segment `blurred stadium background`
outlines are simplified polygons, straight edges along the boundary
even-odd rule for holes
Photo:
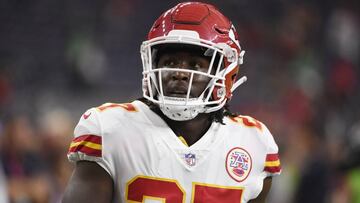
[[[154,20],[164,11],[177,3],[176,1],[114,0],[91,1],[79,0],[0,0],[0,203],[27,203],[60,202],[61,196],[73,166],[67,162],[66,153],[75,124],[86,109],[107,102],[128,102],[141,96],[141,66],[139,47]],[[279,145],[283,169],[282,176],[275,178],[269,199],[269,203],[360,203],[360,82],[359,58],[360,51],[359,0],[288,0],[223,0],[207,2],[217,5],[235,24],[239,33],[242,47],[247,51],[240,74],[248,76],[248,81],[237,90],[235,98],[231,102],[231,107],[235,111],[255,117],[268,125]]]

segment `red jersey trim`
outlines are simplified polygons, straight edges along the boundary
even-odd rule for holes
[[[85,154],[89,156],[101,157],[102,155],[102,140],[100,136],[94,135],[83,135],[76,138],[74,138],[70,145],[69,150],[67,154],[80,152]]]

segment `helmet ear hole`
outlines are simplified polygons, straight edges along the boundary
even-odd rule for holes
[[[237,77],[237,73],[235,73],[231,76],[231,80],[234,82],[235,81]]]
[[[221,98],[221,95],[218,93],[222,93],[220,91],[221,87],[214,87],[212,94],[212,98],[213,100],[217,100]]]

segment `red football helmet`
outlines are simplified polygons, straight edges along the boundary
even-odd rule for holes
[[[212,5],[198,2],[186,2],[179,4],[163,13],[155,22],[148,34],[148,40],[143,42],[141,46],[141,53],[143,65],[143,96],[149,100],[159,105],[164,114],[174,120],[188,120],[193,118],[199,113],[208,113],[218,110],[224,106],[228,99],[232,98],[232,93],[236,87],[246,81],[246,76],[236,81],[239,65],[242,64],[244,52],[241,48],[238,40],[238,36],[234,26],[219,10]],[[191,70],[168,68],[156,68],[153,63],[156,52],[154,47],[165,44],[185,44],[199,46],[206,49],[205,55],[211,56],[210,66],[207,73]],[[209,83],[200,97],[196,98],[189,98],[189,94],[184,98],[174,98],[163,95],[161,77],[158,76],[164,71],[185,71],[192,74],[191,77],[195,74],[205,75],[210,78]],[[193,83],[189,83],[189,93]]]

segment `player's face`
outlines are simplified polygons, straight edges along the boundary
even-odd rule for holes
[[[177,51],[175,52],[165,53],[160,56],[157,66],[157,68],[172,68],[193,70],[202,72],[206,73],[208,70],[210,64],[209,59],[201,55],[182,51]],[[186,98],[187,94],[188,88],[190,84],[191,73],[187,72],[177,71],[163,71],[162,76],[162,81],[163,91],[165,96]],[[199,97],[206,87],[210,79],[209,77],[202,75],[198,74],[194,74],[191,88],[190,93],[190,98]]]

